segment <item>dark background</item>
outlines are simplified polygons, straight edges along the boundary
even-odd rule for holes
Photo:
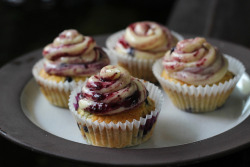
[[[15,57],[33,50],[43,47],[47,44],[52,42],[55,37],[61,32],[66,29],[73,28],[85,35],[94,35],[111,33],[122,29],[132,22],[142,20],[153,20],[163,24],[166,24],[167,19],[173,5],[173,1],[166,1],[154,0],[154,2],[147,0],[141,1],[131,0],[127,0],[121,4],[121,2],[114,0],[15,0],[18,1],[23,1],[21,4],[4,1],[0,4],[0,34],[1,38],[0,43],[0,54],[4,55],[4,59],[1,59],[1,64],[4,64],[11,57]]]
[[[234,43],[249,48],[250,46],[250,37],[249,33],[250,27],[250,1],[244,0],[171,0],[128,0],[124,1],[110,0],[5,0],[0,2],[0,67],[15,58],[32,51],[43,47],[54,39],[59,33],[65,29],[73,28],[85,35],[96,36],[102,34],[107,34],[115,32],[125,28],[129,24],[136,21],[149,20],[155,21],[167,26],[171,29],[180,33],[196,36],[210,37]],[[53,157],[25,149],[21,146],[15,144],[0,136],[0,166],[15,166],[19,165],[26,166],[73,166],[87,166],[89,165]],[[221,165],[234,166],[250,166],[250,148],[244,148],[244,149],[216,159],[189,165],[190,166],[217,166]]]

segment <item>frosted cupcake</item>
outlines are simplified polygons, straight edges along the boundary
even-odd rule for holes
[[[35,64],[32,70],[32,72],[37,82],[40,86],[42,92],[50,103],[57,106],[67,108],[68,106],[68,101],[70,93],[77,83],[85,81],[86,77],[88,77],[99,72],[101,68],[109,64],[110,60],[106,53],[101,48],[97,46],[93,38],[88,36],[84,36],[77,31],[72,29],[66,30],[59,34],[59,36],[54,39],[53,43],[49,44],[43,50],[43,56],[45,57]]]
[[[152,72],[152,66],[155,61],[160,58],[170,49],[175,46],[178,40],[183,38],[178,34],[170,31],[165,27],[157,23],[148,21],[144,21],[142,22],[136,22],[131,24],[127,27],[125,31],[120,31],[110,36],[106,42],[107,47],[111,50],[113,54],[117,57],[119,65],[127,69],[133,76],[147,80],[153,82],[157,82]]]
[[[120,148],[137,145],[148,140],[152,135],[161,106],[162,97],[161,92],[158,88],[149,82],[145,82],[133,77],[122,67],[109,65],[103,68],[99,74],[91,77],[85,82],[83,86],[80,86],[72,92],[69,102],[69,107],[75,118],[82,135],[87,142],[88,143],[96,146]]]
[[[203,112],[212,111],[222,106],[228,98],[243,73],[245,69],[242,63],[230,56],[224,55],[216,48],[211,45],[203,38],[198,37],[193,39],[188,39],[178,42],[177,46],[170,51],[167,52],[163,59],[158,61],[154,64],[153,71],[163,88],[169,96],[173,103],[180,109],[191,112]]]

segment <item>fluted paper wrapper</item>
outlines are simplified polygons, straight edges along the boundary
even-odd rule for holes
[[[66,82],[61,82],[57,83],[56,81],[53,81],[45,79],[39,75],[40,71],[42,70],[44,66],[43,65],[44,59],[41,59],[35,64],[32,70],[33,75],[37,83],[39,84],[41,91],[49,102],[54,105],[57,106],[65,108],[68,108],[68,102],[71,91],[79,84],[81,84],[85,81],[74,82],[76,81]]]
[[[150,112],[145,118],[141,117],[140,120],[135,120],[135,119],[131,122],[127,120],[125,123],[120,122],[116,123],[116,124],[112,122],[108,123],[95,121],[94,122],[89,118],[79,115],[75,108],[74,104],[76,104],[76,98],[77,94],[81,92],[82,86],[78,86],[75,90],[73,90],[70,96],[69,103],[69,108],[73,115],[81,132],[83,137],[87,142],[89,144],[97,146],[106,147],[119,148],[132,146],[137,145],[146,141],[151,137],[161,108],[163,96],[160,89],[154,85],[146,81],[145,85],[149,93],[149,97],[154,100],[156,106],[155,110]]]
[[[117,52],[115,49],[116,44],[119,39],[121,38],[125,31],[123,30],[112,35],[107,39],[106,44],[107,48],[111,51],[111,54],[115,57],[117,57],[118,64],[123,67],[127,69],[130,73],[132,75],[138,78],[140,78],[151,82],[156,83],[157,81],[155,77],[152,72],[152,67],[156,59],[139,59],[126,54],[122,54]],[[183,40],[184,38],[179,34],[175,32],[171,31],[172,35],[178,39],[176,40]]]
[[[153,72],[156,77],[165,91],[176,107],[182,110],[190,112],[203,112],[212,111],[220,107],[224,104],[231,93],[235,87],[245,70],[244,66],[241,62],[234,58],[228,55],[224,55],[227,59],[229,63],[229,68],[228,70],[232,72],[235,76],[230,80],[223,83],[215,84],[211,86],[208,85],[204,86],[188,86],[185,84],[181,85],[180,83],[175,83],[171,81],[164,79],[161,75],[164,68],[162,65],[162,60],[157,60],[153,66]]]
[[[74,80],[70,82],[61,82],[57,83],[56,81],[53,81],[42,78],[39,74],[40,72],[44,67],[43,65],[44,59],[41,59],[33,66],[32,73],[35,79],[39,85],[41,90],[41,91],[49,102],[54,105],[59,107],[68,108],[68,102],[71,91],[75,88],[80,84],[81,84],[86,80],[81,80],[77,82],[74,81]],[[116,64],[117,62],[116,58],[110,56],[110,52],[108,49],[104,48],[102,48],[107,54],[110,60],[110,64]]]

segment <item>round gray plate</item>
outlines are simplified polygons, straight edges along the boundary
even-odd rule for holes
[[[22,91],[25,86],[32,77],[31,71],[33,64],[42,57],[40,49],[20,57],[2,67],[0,71],[0,76],[1,80],[0,87],[1,94],[0,99],[1,110],[0,115],[0,134],[8,139],[28,148],[29,149],[68,159],[91,163],[100,164],[125,165],[152,165],[183,164],[200,161],[217,157],[247,146],[250,144],[250,133],[249,129],[250,121],[249,117],[235,127],[223,133],[207,139],[183,145],[160,148],[138,149],[116,149],[96,147],[75,142],[70,141],[56,136],[43,130],[34,124],[26,117],[21,108],[20,99]],[[247,74],[250,74],[250,68],[247,63],[250,62],[250,51],[243,47],[230,43],[212,39],[207,40],[219,48],[222,52],[235,57],[245,64]],[[106,35],[95,38],[99,45],[104,46]]]

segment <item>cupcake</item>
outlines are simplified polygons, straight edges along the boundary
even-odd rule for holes
[[[182,110],[193,112],[204,112],[216,110],[216,109],[221,107],[226,101],[233,90],[245,69],[242,63],[230,56],[223,54],[216,48],[207,42],[204,38],[196,37],[197,38],[183,40],[177,43],[176,47],[167,52],[162,60],[158,60],[153,67],[154,76],[155,75],[175,106]]]
[[[101,68],[109,64],[110,60],[106,53],[101,48],[97,46],[95,41],[92,37],[84,36],[77,31],[72,29],[66,30],[59,34],[59,36],[54,39],[53,43],[49,44],[43,50],[43,54],[44,58],[37,62],[33,67],[32,72],[35,78],[41,89],[41,91],[49,102],[54,105],[61,107],[68,108],[68,101],[70,93],[75,86],[79,83],[85,81],[86,77],[88,77],[99,72]]]
[[[110,65],[103,68],[102,69],[99,74],[92,76],[81,86],[72,91],[69,101],[69,108],[75,118],[83,137],[89,144],[97,146],[119,148],[137,145],[148,140],[152,135],[161,106],[162,100],[162,95],[159,88],[150,83],[138,79],[131,76],[127,70],[119,66]]]
[[[127,27],[125,31],[123,30],[116,33],[110,36],[106,42],[108,49],[110,49],[114,56],[116,56],[118,60],[118,64],[126,69],[134,76],[138,78],[141,78],[145,80],[153,82],[157,82],[157,81],[152,72],[152,66],[155,61],[160,58],[170,49],[175,46],[178,40],[183,38],[178,34],[170,31],[164,26],[154,22],[146,21],[142,22],[136,22],[131,24]]]

